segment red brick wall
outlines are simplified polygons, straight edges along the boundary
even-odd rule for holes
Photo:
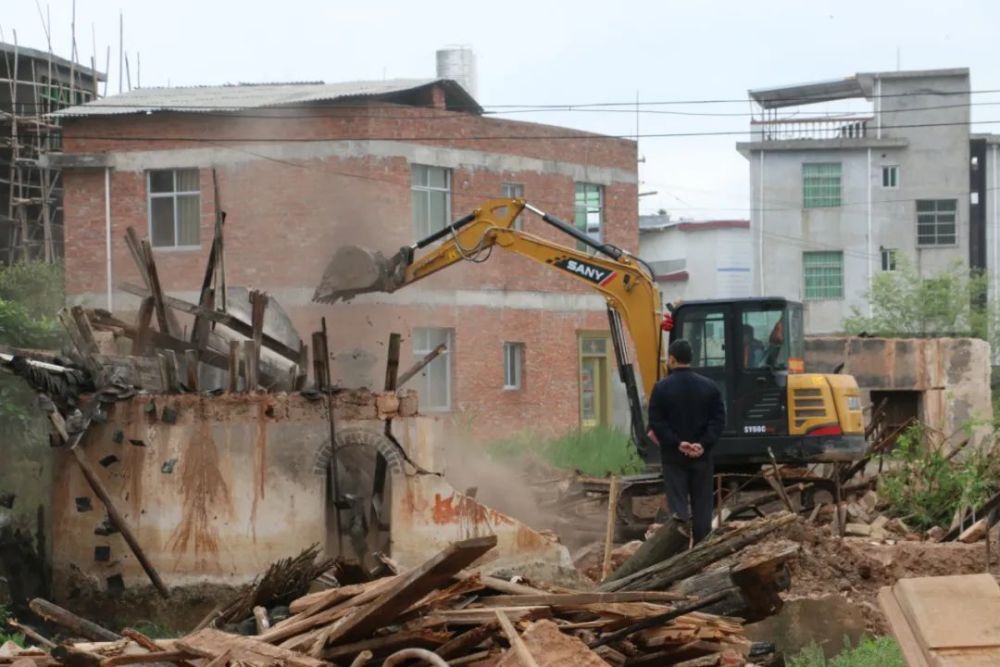
[[[578,423],[577,331],[607,328],[604,312],[561,312],[463,307],[320,306],[288,301],[282,303],[305,340],[326,315],[342,381],[381,384],[387,333],[397,331],[408,337],[411,327],[433,326],[454,328],[453,403],[459,420],[479,435],[503,437],[525,427],[559,433]],[[222,208],[227,212],[226,247],[228,284],[274,290],[298,289],[309,297],[335,247],[356,242],[390,253],[413,241],[409,165],[403,157],[326,157],[306,159],[257,159],[253,147],[240,145],[236,164],[222,150],[216,172]],[[213,149],[229,139],[266,138],[301,146],[297,139],[385,139],[613,168],[635,174],[635,143],[550,127],[423,108],[383,105],[360,110],[291,110],[282,118],[242,118],[201,114],[181,114],[73,120],[67,123],[63,139],[66,153],[155,151],[182,148]],[[104,172],[69,169],[65,174],[67,291],[72,297],[105,292]],[[481,168],[459,168],[452,173],[452,213],[456,219],[485,199],[498,196],[502,182],[523,183],[528,201],[569,222],[573,219],[574,179],[553,171],[499,172]],[[478,265],[460,264],[422,282],[421,287],[582,293],[586,288],[529,260],[496,249],[488,262]],[[112,171],[113,270],[115,283],[140,281],[121,237],[131,224],[143,238],[148,234],[147,194],[144,171]],[[156,250],[161,283],[170,291],[193,290],[199,286],[212,232],[214,207],[212,169],[201,168],[201,250]],[[619,182],[605,187],[605,240],[633,251],[638,245],[636,184]],[[525,342],[526,368],[522,391],[503,391],[502,342]],[[554,239],[567,239],[537,218],[527,218],[526,230]],[[408,343],[404,343],[404,365],[410,360]]]

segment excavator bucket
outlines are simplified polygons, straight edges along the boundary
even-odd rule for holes
[[[405,266],[405,257],[402,251],[391,257],[386,257],[380,252],[354,245],[346,245],[338,248],[334,253],[324,272],[321,282],[314,292],[313,301],[323,303],[334,303],[340,300],[348,300],[360,294],[375,292],[392,292],[401,284],[402,271]]]

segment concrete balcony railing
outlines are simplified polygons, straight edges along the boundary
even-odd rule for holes
[[[839,139],[864,138],[869,136],[869,126],[875,118],[869,116],[858,116],[856,117],[830,117],[807,119],[794,118],[769,120],[751,120],[751,130],[754,141],[824,140]]]

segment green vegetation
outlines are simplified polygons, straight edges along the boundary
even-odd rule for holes
[[[872,316],[864,316],[856,307],[843,324],[845,331],[851,335],[864,334],[883,337],[969,336],[993,342],[997,339],[1000,314],[996,305],[987,303],[988,285],[986,275],[979,273],[971,274],[959,261],[931,278],[922,277],[910,258],[901,254],[897,259],[896,270],[877,273],[867,295],[872,307]]]
[[[901,435],[890,457],[892,464],[882,474],[879,484],[880,495],[890,502],[893,511],[913,527],[925,529],[938,525],[947,527],[957,511],[980,506],[1000,482],[1000,463],[986,451],[970,448],[962,456],[947,460],[949,450],[931,445],[922,426],[914,425]]]
[[[25,638],[23,634],[19,633],[7,633],[3,631],[7,626],[7,621],[10,616],[10,608],[4,605],[0,605],[0,646],[9,641],[13,642],[19,646],[23,647]]]
[[[132,625],[133,628],[142,634],[152,639],[168,639],[177,637],[179,633],[172,629],[164,625],[148,621],[141,621]]]
[[[0,345],[30,348],[51,349],[60,347],[64,340],[62,331],[57,322],[56,313],[63,304],[63,278],[61,266],[38,263],[27,263],[0,268]],[[0,430],[9,438],[8,443],[25,443],[34,438],[40,441],[44,431],[38,425],[41,419],[34,406],[34,395],[21,379],[0,373]]]
[[[831,659],[826,659],[821,648],[815,645],[810,646],[788,661],[788,667],[905,667],[905,663],[898,645],[891,637],[870,638],[866,637],[861,640],[857,646],[852,648],[849,641],[845,639],[845,648],[843,652]]]
[[[589,475],[603,476],[609,473],[626,474],[641,472],[644,466],[627,434],[617,429],[605,427],[596,427],[591,429],[575,431],[559,438],[544,440],[525,433],[513,439],[494,442],[488,446],[489,455],[500,460],[507,460],[529,454],[536,455],[555,467],[577,470]]]

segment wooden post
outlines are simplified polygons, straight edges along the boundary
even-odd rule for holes
[[[225,263],[224,237],[223,233],[226,214],[221,208],[217,171],[213,168],[212,172],[213,188],[213,201],[215,217],[215,242],[218,248],[215,265],[217,272],[216,287],[219,295],[218,302],[223,312],[227,312],[227,287]]]
[[[723,475],[715,475],[716,483],[716,505],[717,529],[722,527],[723,523],[723,485],[722,483]]]
[[[245,364],[245,384],[244,391],[249,393],[257,391],[259,382],[258,371],[258,359],[255,354],[256,347],[253,340],[244,340],[242,345],[243,349],[243,360]]]
[[[259,372],[260,360],[260,353],[263,340],[263,328],[266,308],[268,304],[268,298],[267,294],[256,290],[251,290],[250,295],[251,310],[252,346],[252,353],[253,359],[252,363],[254,380],[253,389],[256,391]]]
[[[842,491],[841,468],[841,464],[835,462],[834,467],[834,489],[836,512],[836,519],[838,535],[842,538],[845,536],[846,528],[844,518],[844,510],[842,504]]]
[[[184,352],[185,363],[186,385],[189,391],[194,392],[199,392],[199,375],[198,370],[199,362],[197,350],[188,350]]]
[[[132,341],[131,354],[134,356],[144,355],[148,347],[149,329],[153,315],[154,305],[152,297],[143,298],[139,309],[137,321],[137,333]]]
[[[76,435],[70,449],[89,485],[105,506],[111,523],[117,528],[155,587],[163,597],[169,597],[169,591],[157,571],[147,557],[131,528],[117,508],[96,472],[87,460],[85,453],[78,446],[87,430],[86,426],[83,431]]]
[[[166,378],[166,387],[169,392],[175,392],[179,391],[179,377],[176,351],[167,349],[162,351],[160,354],[165,361],[167,373]]]
[[[169,334],[173,333],[170,328],[166,313],[161,286],[159,280],[156,266],[150,243],[147,239],[141,242],[143,257],[147,270],[151,295],[154,301],[154,311],[156,315],[158,326],[161,332]]]
[[[312,333],[313,366],[314,384],[317,390],[322,391],[327,388],[325,373],[326,362],[328,355],[326,350],[325,339],[323,331]]]
[[[316,358],[317,386],[322,380],[322,386],[327,392],[328,419],[330,446],[330,456],[329,467],[333,496],[333,506],[338,553],[338,557],[343,557],[343,551],[340,508],[341,499],[339,483],[339,473],[337,451],[335,410],[335,403],[331,386],[331,376],[329,362],[329,342],[326,318],[321,317],[321,331],[313,335],[313,344],[317,354]],[[322,357],[317,353],[322,351]]]
[[[399,368],[401,341],[401,334],[397,333],[391,333],[390,335],[388,348],[385,381],[384,387],[386,391],[394,391],[397,386]]]
[[[369,521],[369,525],[375,527],[376,530],[389,527],[383,519],[385,485],[388,465],[385,457],[377,452],[374,472]],[[385,391],[395,391],[397,387],[402,335],[398,333],[391,333],[388,345],[386,371],[384,387]],[[385,421],[384,431],[387,436],[391,436],[392,422],[391,418]]]
[[[240,342],[237,340],[231,340],[229,343],[229,374],[228,391],[235,394],[239,388],[239,348]]]
[[[611,555],[613,547],[613,542],[617,513],[618,494],[619,480],[617,475],[612,474],[609,487],[607,519],[601,578],[603,580],[607,577],[611,570]]]

